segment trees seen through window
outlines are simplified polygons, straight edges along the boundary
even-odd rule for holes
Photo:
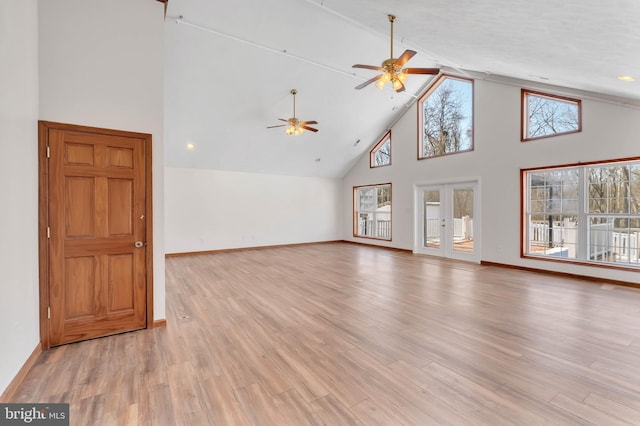
[[[419,101],[419,130],[420,134],[419,159],[461,152],[473,150],[473,80],[443,75],[435,83]]]
[[[391,164],[391,131],[389,130],[378,142],[373,148],[370,152],[370,167],[377,167],[386,166]]]
[[[581,131],[581,101],[579,100],[536,92],[522,89],[522,135],[521,140],[525,141],[557,135],[577,132]]]

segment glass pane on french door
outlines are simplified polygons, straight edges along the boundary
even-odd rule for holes
[[[431,189],[423,191],[424,213],[424,236],[423,241],[424,247],[435,248],[440,248],[441,242],[441,234],[442,230],[441,221],[442,220],[440,198],[440,189]]]
[[[474,196],[474,192],[473,188],[454,188],[452,193],[453,211],[453,233],[452,250],[458,252],[473,253],[473,246],[474,242],[473,238]]]

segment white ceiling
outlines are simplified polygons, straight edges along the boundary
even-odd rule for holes
[[[356,63],[378,65],[389,56],[389,12],[397,16],[394,28],[394,57],[409,48],[419,52],[406,66],[415,67],[441,67],[449,72],[491,79],[502,76],[579,89],[640,105],[640,1],[548,0],[527,1],[515,0],[236,0],[228,3],[206,0],[170,0],[166,23],[165,42],[166,115],[165,158],[168,166],[308,176],[342,177],[362,153],[368,150],[435,77],[423,75],[410,75],[405,94],[371,86],[356,91],[353,87],[376,75],[375,71],[351,68]],[[302,136],[285,135],[284,128],[265,129],[293,115],[291,88],[297,88],[296,115],[301,120],[318,120],[318,133],[305,132]],[[628,84],[617,79],[619,75],[632,75],[639,80]],[[189,142],[196,146],[192,151],[185,149]]]

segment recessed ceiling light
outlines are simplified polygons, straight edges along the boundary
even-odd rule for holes
[[[634,82],[635,80],[635,78],[631,76],[623,75],[621,75],[617,77],[619,80],[627,82]]]
[[[195,149],[195,145],[192,143],[188,143],[186,146],[187,150],[191,150]]]

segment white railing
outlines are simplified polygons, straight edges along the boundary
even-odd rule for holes
[[[564,221],[553,221],[551,229],[547,223],[530,223],[529,234],[530,246],[537,247],[547,255],[556,257],[577,258],[577,223],[566,218]]]
[[[468,217],[461,218],[453,218],[453,237],[457,240],[473,240],[473,219]],[[430,218],[426,219],[425,234],[425,239],[439,237],[441,228],[441,218]]]
[[[633,233],[627,233],[629,234],[622,233],[614,234],[614,245],[620,248],[620,255],[622,259],[627,259],[631,263],[640,263],[640,232],[635,232]],[[620,240],[620,244],[615,244],[616,238]]]
[[[602,223],[600,224],[591,224],[589,230],[589,253],[590,259],[595,260],[605,259],[608,258],[611,252],[613,224],[611,223]]]
[[[640,263],[640,231],[623,232],[614,228],[613,223],[590,224],[588,233],[589,243],[588,259],[620,263]],[[568,221],[554,222],[551,233],[551,239],[549,233],[549,227],[547,223],[531,223],[529,235],[531,245],[548,248],[566,247],[573,251],[577,245],[577,223]],[[574,257],[573,253],[568,257]]]
[[[590,259],[601,260],[615,262],[619,262],[640,263],[640,231],[633,231],[625,232],[615,231],[612,223],[603,223],[590,225]]]
[[[358,224],[357,235],[366,237],[386,239],[391,239],[391,216],[389,212],[369,212],[367,213],[358,213]]]
[[[570,229],[575,231],[576,227],[572,225],[568,226],[559,223],[554,225],[551,232],[551,239],[549,233],[549,226],[545,223],[532,223],[530,230],[531,242],[540,243],[548,243],[550,240],[555,243],[569,242],[566,237],[569,233],[565,231]],[[572,240],[571,243],[575,243]]]

